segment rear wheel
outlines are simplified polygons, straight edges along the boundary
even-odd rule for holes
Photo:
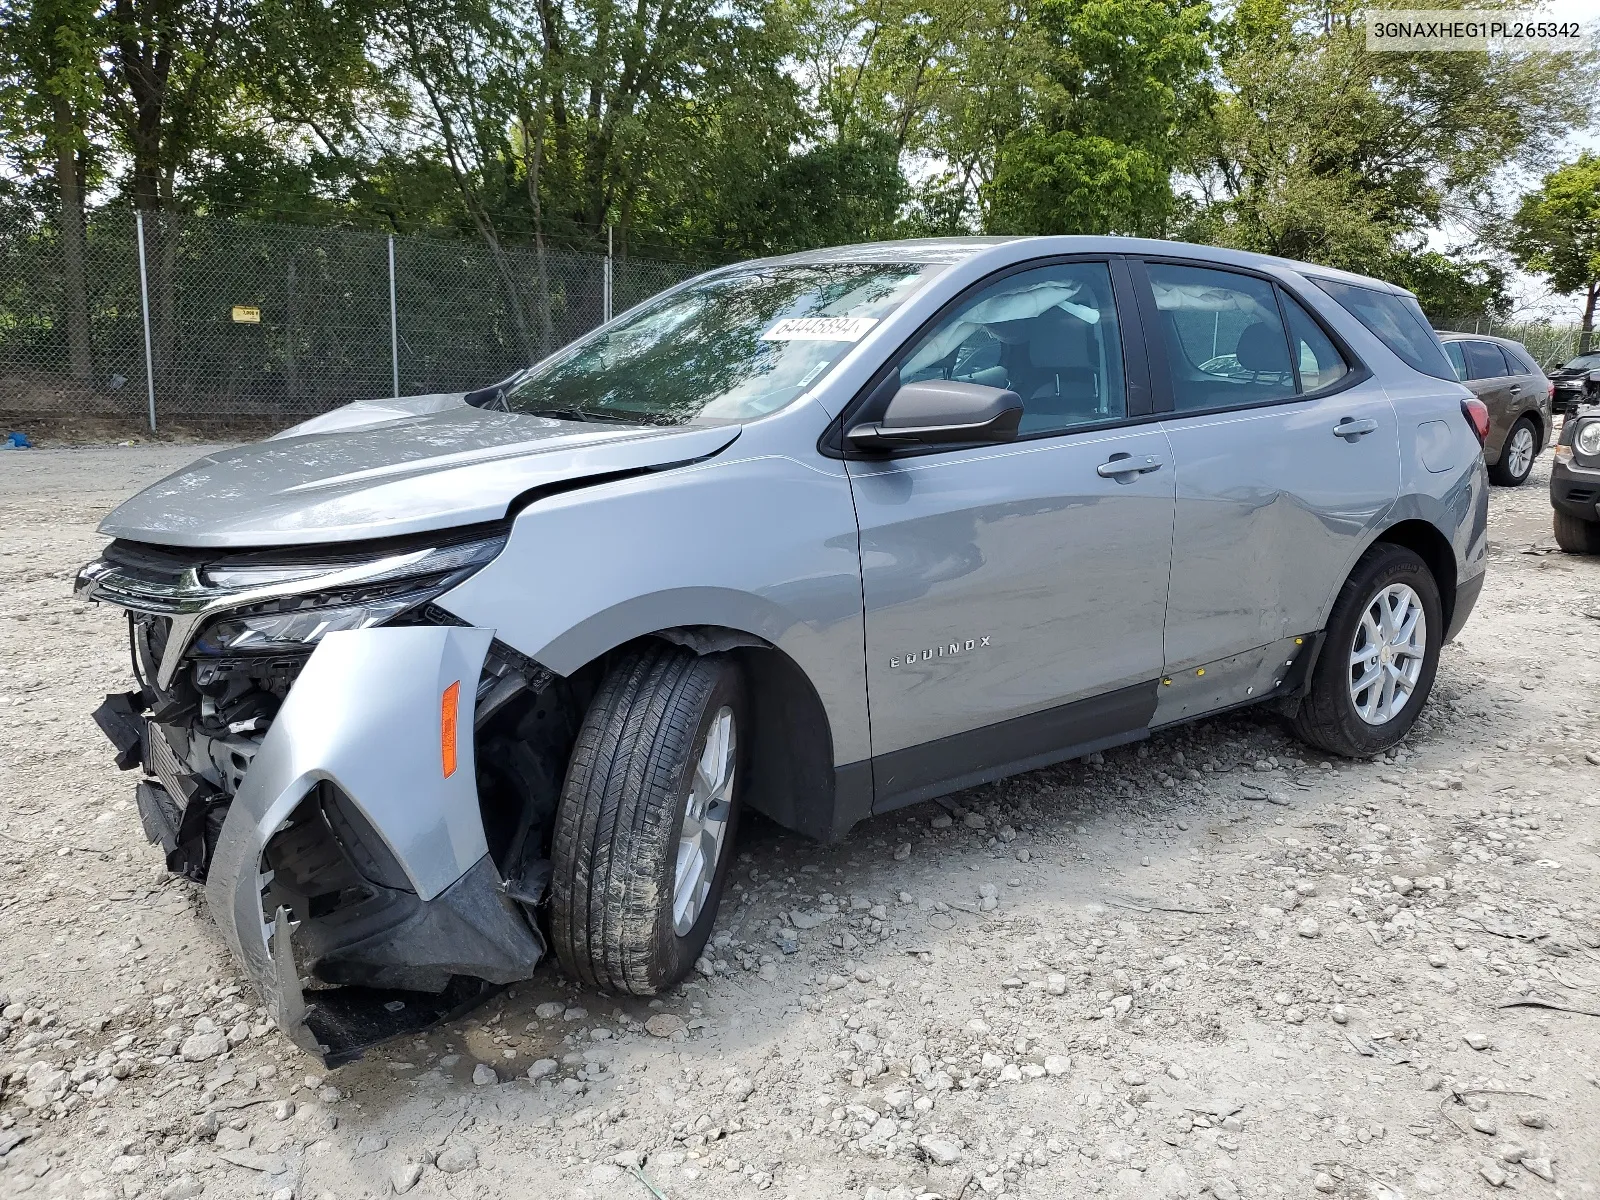
[[[1489,471],[1491,481],[1498,485],[1514,487],[1523,484],[1530,474],[1539,449],[1538,432],[1531,418],[1524,416],[1513,425],[1502,448],[1499,460]]]
[[[552,849],[552,942],[565,970],[588,985],[640,995],[654,994],[688,975],[709,937],[729,867],[743,781],[747,708],[739,668],[727,655],[700,656],[662,642],[629,653],[607,673],[581,726],[561,797]]]
[[[1600,554],[1600,522],[1584,520],[1556,509],[1553,513],[1554,534],[1558,546],[1567,553],[1589,555]]]
[[[1429,569],[1413,551],[1394,544],[1378,543],[1364,554],[1336,599],[1309,692],[1292,722],[1296,735],[1314,746],[1346,757],[1369,757],[1393,746],[1410,730],[1428,696],[1434,679],[1444,627],[1438,587]]]

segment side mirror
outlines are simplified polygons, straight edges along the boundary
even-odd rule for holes
[[[882,421],[859,424],[848,431],[846,438],[852,448],[879,452],[924,445],[1011,441],[1016,437],[1023,411],[1022,399],[1011,390],[960,381],[931,380],[902,385],[888,402]]]

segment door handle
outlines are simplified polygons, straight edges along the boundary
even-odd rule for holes
[[[1101,477],[1112,478],[1155,471],[1164,466],[1164,461],[1161,457],[1154,455],[1133,456],[1125,453],[1118,453],[1097,468],[1097,472]]]
[[[1509,392],[1513,395],[1519,394],[1522,389],[1521,385],[1512,385]]]
[[[1335,435],[1352,442],[1357,438],[1375,431],[1378,427],[1377,421],[1372,419],[1357,419],[1346,417],[1333,427],[1332,431]]]

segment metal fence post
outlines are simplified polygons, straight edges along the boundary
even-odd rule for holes
[[[155,432],[157,427],[156,414],[150,312],[149,304],[143,215],[142,211],[136,211],[136,221],[145,358],[147,374],[148,419],[151,432]]]
[[[397,309],[396,296],[394,237],[391,233],[388,237],[388,268],[391,329],[392,395],[398,397],[400,393],[398,351]]]
[[[607,240],[607,246],[603,266],[603,321],[608,322],[612,319],[613,301],[613,265],[612,228],[609,224],[606,228]]]

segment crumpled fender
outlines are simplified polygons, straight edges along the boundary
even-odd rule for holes
[[[287,937],[275,936],[276,923],[262,914],[261,857],[267,842],[314,785],[332,781],[356,805],[388,847],[423,901],[433,900],[488,853],[477,797],[472,733],[474,696],[493,632],[483,628],[416,626],[330,633],[317,645],[268,731],[224,821],[207,880],[208,902],[225,938],[275,1019],[298,1043],[315,1052],[314,1041],[301,1022],[303,1000]],[[457,768],[446,778],[441,755],[441,704],[446,688],[459,682]]]

